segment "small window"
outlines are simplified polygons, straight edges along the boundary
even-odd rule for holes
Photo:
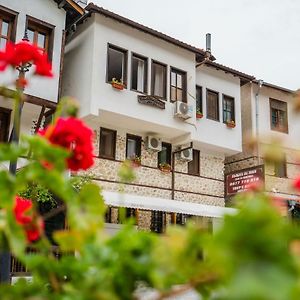
[[[106,206],[105,219],[105,223],[112,223],[112,209],[109,205],[107,208]]]
[[[151,220],[151,228],[150,228],[152,232],[159,233],[163,233],[165,229],[166,219],[166,213],[161,211],[152,211]]]
[[[109,45],[108,48],[108,53],[107,74],[107,82],[110,82],[109,83],[114,79],[126,85],[127,79],[127,51],[123,49],[121,49],[111,45]]]
[[[270,100],[271,120],[271,129],[274,130],[286,133],[288,133],[288,128],[287,109],[287,103],[282,101],[271,99]]]
[[[284,157],[284,159],[282,161],[278,162],[275,163],[274,168],[274,175],[277,177],[286,178],[287,176],[286,159],[286,157]]]
[[[200,151],[198,150],[193,149],[193,160],[189,162],[188,163],[188,174],[193,175],[200,175]]]
[[[159,98],[166,99],[166,66],[157,62],[152,61],[152,67],[151,94],[154,96],[161,97]]]
[[[11,114],[11,110],[3,108],[0,108],[0,142],[7,142],[8,140],[9,134],[10,120]]]
[[[170,81],[171,89],[171,101],[180,101],[185,102],[187,101],[186,92],[186,72],[180,71],[173,68],[171,68],[171,77]]]
[[[127,159],[131,159],[137,157],[141,158],[141,140],[142,140],[140,136],[130,135],[132,134],[127,134],[126,145],[126,157]]]
[[[16,25],[17,13],[8,9],[3,7],[0,4],[0,49],[3,49],[8,41],[14,42],[15,41],[16,31]]]
[[[100,143],[99,156],[103,158],[114,159],[115,159],[116,139],[116,131],[104,128],[100,128]]]
[[[158,151],[158,166],[159,168],[160,164],[165,163],[169,164],[171,167],[171,157],[172,145],[168,143],[164,143],[163,141],[162,145],[162,149],[159,153]]]
[[[202,87],[200,86],[196,86],[196,112],[199,113],[203,113],[202,95]]]
[[[212,120],[219,121],[219,94],[216,92],[209,90],[207,90],[207,100],[206,98],[207,104],[207,118]]]
[[[188,220],[192,218],[192,216],[190,215],[179,213],[177,213],[176,216],[176,224],[184,226],[187,224]]]
[[[226,123],[232,121],[236,122],[235,121],[235,115],[234,102],[234,98],[224,95],[223,96],[223,122]]]
[[[29,41],[34,44],[38,46],[41,51],[48,54],[48,58],[51,62],[52,58],[53,47],[54,33],[54,26],[34,18],[29,16],[27,16],[27,33]]]
[[[133,54],[132,57],[132,62],[131,69],[132,67],[131,82],[131,89],[139,92],[146,93],[147,93],[147,74],[148,70],[147,65],[147,59],[143,57]]]

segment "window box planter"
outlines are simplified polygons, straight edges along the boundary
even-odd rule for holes
[[[163,163],[159,165],[159,167],[160,171],[166,174],[169,174],[171,171],[171,166],[167,163]]]
[[[203,113],[199,112],[196,112],[196,117],[197,119],[201,119],[203,117]]]
[[[226,124],[227,127],[230,128],[235,128],[236,126],[235,122],[233,121],[227,121]]]
[[[125,84],[121,81],[119,81],[114,78],[113,78],[111,82],[112,87],[118,90],[123,90],[125,88]]]
[[[141,158],[137,156],[134,157],[130,159],[133,167],[136,168],[141,166]]]

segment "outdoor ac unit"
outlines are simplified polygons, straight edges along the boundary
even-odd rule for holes
[[[174,115],[177,117],[179,117],[185,119],[191,118],[193,114],[193,106],[189,105],[186,103],[180,101],[176,101],[175,106],[175,111]]]
[[[192,161],[193,159],[193,149],[191,148],[192,149],[187,149],[180,152],[179,151],[180,156],[178,157],[182,160],[187,161]]]
[[[157,151],[161,151],[162,149],[162,143],[161,139],[153,136],[147,136],[146,141],[146,148],[149,150]]]

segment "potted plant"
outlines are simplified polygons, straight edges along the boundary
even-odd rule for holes
[[[196,113],[196,118],[199,119],[203,117],[203,114],[199,108],[197,108]]]
[[[141,157],[136,155],[130,158],[130,159],[132,163],[133,167],[140,167],[141,165]]]
[[[169,173],[171,172],[171,168],[170,164],[169,164],[165,162],[164,163],[160,163],[159,165],[159,169],[164,173]]]
[[[112,78],[111,84],[113,88],[120,90],[123,90],[125,86],[125,85],[122,81],[121,79],[120,81],[115,78]]]
[[[227,122],[226,120],[226,124],[228,128],[234,128],[236,125],[235,121],[231,120],[228,120]]]

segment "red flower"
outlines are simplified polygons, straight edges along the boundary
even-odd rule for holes
[[[70,170],[77,171],[81,169],[85,170],[92,166],[94,162],[93,157],[93,145],[92,147],[93,134],[92,130],[85,125],[82,121],[73,117],[70,117],[65,119],[62,118],[58,119],[56,123],[47,127],[46,130],[40,131],[39,134],[46,137],[53,145],[58,145],[71,151],[71,156],[67,160],[68,167]]]
[[[16,80],[16,87],[19,88],[24,88],[28,85],[28,81],[24,78],[20,78]]]
[[[33,242],[39,239],[43,230],[44,226],[42,219],[34,215],[34,213],[32,209],[32,202],[31,200],[22,198],[18,196],[16,196],[15,200],[14,213],[16,220],[17,223],[21,225],[24,229],[26,233],[27,239],[29,242]]]
[[[293,185],[294,189],[296,189],[300,190],[300,176],[299,176],[293,181]]]
[[[43,76],[52,77],[53,75],[51,69],[51,65],[48,61],[47,54],[41,52],[41,51],[37,46],[25,41],[22,41],[16,44],[7,43],[4,51],[0,51],[0,71],[4,71],[8,66],[16,67],[27,63],[31,63],[36,66],[35,74]]]

